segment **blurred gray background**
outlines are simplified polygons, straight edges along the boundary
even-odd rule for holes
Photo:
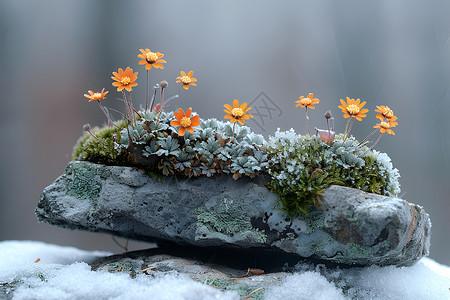
[[[331,108],[337,131],[342,132],[346,125],[339,108],[339,99],[347,96],[367,101],[368,117],[354,125],[353,134],[362,140],[376,122],[374,109],[379,105],[389,105],[399,118],[395,136],[383,136],[376,149],[388,153],[401,174],[402,198],[424,206],[433,222],[431,257],[441,263],[450,265],[449,213],[450,171],[450,63],[450,2],[443,1],[126,1],[0,0],[0,53],[1,123],[0,240],[37,240],[87,249],[122,251],[108,235],[69,231],[44,224],[38,224],[33,212],[43,188],[53,182],[63,171],[71,156],[72,148],[81,133],[83,124],[101,125],[106,121],[96,103],[89,103],[82,95],[90,89],[95,91],[104,88],[110,91],[104,105],[122,110],[122,104],[115,99],[120,96],[111,85],[111,72],[129,66],[139,73],[139,86],[133,92],[135,103],[145,104],[145,69],[138,64],[139,47],[164,52],[167,63],[164,70],[152,69],[150,75],[152,85],[166,78],[169,83],[166,96],[178,94],[178,85],[175,80],[181,70],[193,70],[199,85],[182,92],[181,107],[191,107],[203,117],[224,118],[223,105],[236,98],[253,104],[255,119],[248,122],[252,129],[267,136],[279,128],[286,131],[292,127],[299,133],[306,133],[303,111],[294,106],[299,96],[314,92],[321,102],[310,114],[310,126],[326,128],[322,113]],[[130,249],[146,248],[152,244],[130,242]]]

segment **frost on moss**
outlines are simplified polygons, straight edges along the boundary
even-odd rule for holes
[[[381,195],[397,195],[400,191],[398,180],[399,176],[398,170],[393,168],[389,158],[385,153],[381,154],[375,151],[369,151],[364,154],[366,147],[360,145],[352,136],[343,141],[342,135],[337,136],[331,147],[321,141],[319,137],[298,135],[292,130],[284,132],[277,131],[274,136],[270,137],[265,149],[268,155],[268,171],[273,180],[268,184],[268,188],[277,193],[285,209],[291,217],[301,214],[308,215],[308,211],[311,207],[319,205],[321,192],[332,184],[342,185]]]

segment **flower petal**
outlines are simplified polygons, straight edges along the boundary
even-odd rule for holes
[[[181,126],[180,121],[176,120],[172,120],[170,123],[170,125],[175,126],[173,127]]]
[[[194,133],[194,128],[193,130],[192,126],[190,126],[186,128],[190,133]]]
[[[231,114],[231,110],[234,109],[230,106],[232,105],[226,104],[224,104],[224,107],[228,109],[230,112]]]
[[[308,94],[307,98],[312,99],[313,99],[314,94],[313,93],[309,93],[309,96]]]
[[[186,112],[186,113],[185,117],[190,118],[192,113],[192,109],[193,108],[189,107]]]
[[[238,99],[234,99],[233,104],[233,108],[239,108],[239,103]]]
[[[193,75],[193,71],[191,71],[193,70],[189,71],[187,75],[188,77],[192,77]]]
[[[190,85],[187,85],[183,84],[183,88],[186,90],[188,90],[189,86]]]
[[[246,124],[245,123],[245,120],[241,119],[236,120],[242,125]]]
[[[186,73],[184,71],[180,71],[181,76],[186,76]]]
[[[178,131],[178,135],[183,136],[184,136],[185,132],[186,132],[186,128],[184,127],[180,127]]]

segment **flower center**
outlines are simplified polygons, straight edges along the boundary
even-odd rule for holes
[[[357,105],[353,104],[352,104],[347,107],[347,109],[348,113],[352,115],[357,115],[360,111],[360,109]]]
[[[390,124],[388,122],[382,121],[380,124],[381,127],[385,129],[386,129],[390,128]]]
[[[233,110],[231,112],[232,116],[236,118],[242,117],[244,115],[244,111],[240,108],[233,108]]]
[[[158,55],[156,53],[152,52],[148,52],[147,54],[146,52],[146,59],[148,63],[153,63],[157,61],[158,59]]]
[[[191,78],[188,76],[182,76],[181,79],[182,83],[185,84],[189,84],[191,82]]]
[[[102,94],[98,92],[97,92],[93,94],[92,99],[94,100],[98,100],[102,98]]]
[[[300,102],[302,102],[300,103],[306,106],[311,104],[312,102],[313,101],[309,98],[307,97],[302,99],[301,100]]]
[[[189,127],[191,125],[191,121],[190,118],[184,117],[183,117],[180,122],[180,125],[183,127]]]
[[[391,119],[394,115],[392,110],[387,107],[386,107],[385,111],[383,113],[384,116],[389,119],[390,117]]]
[[[122,77],[121,81],[120,81],[122,85],[126,85],[130,84],[131,80],[128,76],[124,76],[126,77]]]

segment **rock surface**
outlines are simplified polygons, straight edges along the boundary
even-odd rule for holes
[[[290,220],[285,212],[281,211],[281,205],[276,196],[265,188],[263,176],[254,179],[242,178],[237,181],[226,175],[188,179],[184,178],[166,177],[163,181],[154,179],[145,173],[128,167],[108,166],[78,161],[69,163],[63,175],[43,191],[35,213],[40,221],[67,228],[109,233],[120,236],[149,241],[168,241],[183,245],[222,247],[274,251],[351,265],[394,265],[401,266],[412,265],[422,257],[429,254],[431,221],[423,208],[401,199],[371,194],[345,187],[333,186],[324,191],[321,209],[313,211],[310,218]]]

